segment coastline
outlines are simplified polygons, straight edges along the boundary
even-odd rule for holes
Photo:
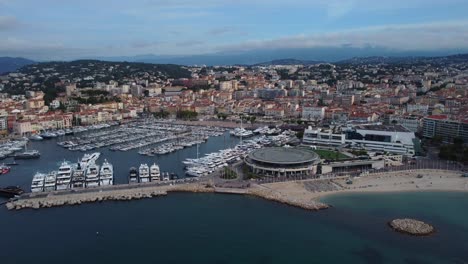
[[[333,195],[359,193],[417,192],[426,191],[457,192],[468,192],[468,178],[461,177],[461,172],[437,170],[416,170],[414,171],[403,171],[372,174],[353,179],[353,184],[348,185],[345,178],[325,179],[316,179],[260,184],[253,184],[248,188],[243,189],[214,187],[205,182],[176,185],[156,186],[141,185],[137,187],[130,185],[126,189],[124,185],[118,189],[98,188],[92,192],[55,192],[44,196],[27,195],[18,199],[7,202],[6,207],[10,210],[18,210],[28,208],[36,209],[105,201],[116,201],[135,200],[154,197],[165,196],[172,192],[211,193],[217,193],[243,195],[247,195],[281,203],[287,205],[314,211],[326,209],[331,206],[321,200]],[[420,179],[417,175],[424,175]]]

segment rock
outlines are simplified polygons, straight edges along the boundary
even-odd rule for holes
[[[435,228],[429,224],[426,223],[418,220],[405,218],[406,219],[396,219],[392,220],[389,224],[392,229],[399,232],[417,236],[424,236],[429,235],[435,232]]]

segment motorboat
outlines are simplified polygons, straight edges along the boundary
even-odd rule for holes
[[[105,160],[101,167],[100,173],[100,177],[99,182],[100,186],[113,185],[113,165],[111,164],[106,160]]]
[[[87,188],[91,187],[95,187],[99,186],[99,165],[92,163],[93,164],[89,164],[86,171],[86,186]]]
[[[37,172],[33,177],[31,187],[31,192],[43,192],[44,190],[44,184],[46,176],[45,174]]]
[[[131,167],[133,168],[130,168],[129,175],[129,182],[130,184],[137,183],[138,183],[138,172],[136,168],[135,167]]]
[[[152,182],[155,181],[160,181],[161,179],[160,170],[159,166],[155,163],[150,167],[150,179]]]
[[[147,164],[141,164],[139,168],[139,182],[144,183],[149,182],[150,180],[149,168]]]
[[[64,161],[59,168],[57,173],[56,180],[56,189],[59,190],[64,190],[69,189],[72,175],[73,171],[72,167],[69,163]]]

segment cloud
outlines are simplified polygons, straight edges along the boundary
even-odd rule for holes
[[[218,51],[245,51],[257,49],[309,48],[320,47],[340,47],[344,46],[361,48],[368,47],[380,47],[404,51],[419,50],[454,49],[468,47],[468,20],[466,21],[457,21],[437,23],[401,25],[391,25],[361,28],[335,32],[316,34],[304,34],[284,37],[273,39],[248,41],[242,43],[222,46],[218,47]]]
[[[184,41],[175,43],[176,46],[179,47],[190,47],[203,45],[206,43],[202,41],[192,40],[188,40],[190,41]]]
[[[130,46],[131,48],[140,49],[150,48],[158,46],[164,43],[165,42],[157,41],[135,41],[130,44]]]
[[[21,25],[19,21],[15,18],[17,17],[9,16],[0,16],[0,31],[6,31],[11,30],[17,28]]]
[[[234,29],[230,27],[221,27],[219,28],[215,28],[210,30],[206,32],[208,35],[217,36],[223,35],[234,31]]]

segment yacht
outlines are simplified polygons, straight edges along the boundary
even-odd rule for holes
[[[31,186],[31,192],[43,192],[44,190],[44,183],[46,176],[47,175],[38,172],[34,175]]]
[[[71,183],[71,187],[72,189],[76,189],[85,188],[85,174],[86,168],[82,167],[80,163],[78,163],[73,171],[73,173]]]
[[[35,134],[31,136],[30,137],[29,139],[37,141],[43,140],[43,137],[39,136],[41,135]]]
[[[38,159],[40,156],[41,155],[39,151],[37,150],[25,150],[24,152],[14,155],[14,159]]]
[[[69,188],[70,186],[71,179],[72,175],[72,166],[68,163],[64,161],[59,168],[58,171],[56,179],[56,189],[59,190],[64,190]]]
[[[159,166],[155,163],[150,167],[150,180],[153,181],[160,181],[161,179],[160,170]]]
[[[50,132],[47,131],[47,132],[42,133],[40,136],[44,139],[49,139],[57,137],[57,134]]]
[[[89,154],[85,154],[81,160],[81,165],[84,167],[86,167],[90,164],[92,164],[96,162],[99,158],[101,154],[98,152],[94,152],[96,153]]]
[[[147,164],[141,164],[139,168],[139,182],[144,183],[149,182],[150,180],[149,168]]]
[[[54,191],[56,190],[56,180],[57,172],[55,171],[51,171],[53,172],[49,172],[49,174],[45,177],[44,184],[44,190],[45,192]]]
[[[138,172],[136,168],[135,167],[131,167],[133,168],[130,168],[129,177],[129,182],[130,184],[134,183],[138,183]]]
[[[114,165],[110,164],[106,159],[101,167],[100,174],[100,178],[99,183],[100,181],[100,186],[113,185],[113,166]]]
[[[95,187],[99,186],[99,167],[97,164],[93,163],[91,164],[89,164],[86,171],[86,187]]]

